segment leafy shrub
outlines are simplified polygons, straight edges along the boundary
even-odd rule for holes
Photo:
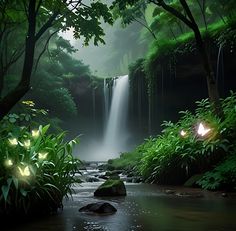
[[[236,188],[236,156],[235,154],[231,156],[230,156],[225,160],[219,164],[211,171],[206,172],[202,178],[198,181],[197,182],[202,188],[210,190],[216,190],[220,189],[235,190]]]
[[[21,115],[11,114],[3,119],[0,125],[0,185],[1,189],[0,198],[0,215],[6,215],[44,213],[48,213],[55,212],[58,208],[62,207],[62,199],[72,192],[70,187],[73,183],[80,182],[73,177],[77,171],[79,161],[73,158],[72,153],[72,148],[74,144],[78,143],[78,138],[68,142],[64,142],[65,132],[55,135],[47,133],[50,125],[40,126],[35,129],[35,125],[30,122],[30,115],[22,113]],[[36,114],[39,110],[32,109]],[[19,124],[25,124],[20,127]]]
[[[197,103],[197,108],[194,114],[188,111],[180,112],[181,116],[180,120],[176,123],[169,122],[165,121],[163,124],[163,133],[155,138],[151,138],[144,143],[148,143],[148,147],[142,144],[139,149],[142,149],[143,156],[139,166],[139,170],[145,180],[149,182],[157,182],[163,184],[180,184],[182,183],[194,174],[203,173],[214,168],[214,166],[227,157],[234,149],[232,142],[236,135],[234,130],[236,123],[236,119],[235,115],[236,111],[236,94],[231,92],[231,96],[221,101],[225,115],[223,119],[221,119],[214,114],[212,107],[208,100],[203,100]],[[209,133],[202,136],[198,135],[197,132],[200,122],[211,129]],[[184,131],[184,135],[180,135],[180,131]]]
[[[133,152],[129,153],[130,152],[124,153],[122,153],[119,158],[108,160],[108,169],[115,170],[124,170],[128,172],[132,171],[134,174],[138,172],[137,165],[138,167],[140,161],[143,156],[143,150],[148,148],[150,144],[150,141],[149,143],[147,139],[146,142],[138,146]]]

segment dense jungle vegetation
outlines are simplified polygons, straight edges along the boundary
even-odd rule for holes
[[[162,184],[189,184],[192,186],[197,185],[207,189],[222,189],[235,190],[235,185],[236,175],[235,168],[236,164],[235,159],[235,146],[234,141],[236,136],[234,129],[236,123],[235,110],[236,98],[234,92],[228,97],[221,101],[224,113],[224,120],[215,115],[212,106],[207,99],[202,101],[196,102],[196,110],[194,114],[189,111],[180,111],[180,119],[176,124],[169,121],[164,121],[162,125],[163,129],[162,133],[156,137],[151,137],[145,140],[145,142],[137,147],[133,152],[121,154],[120,158],[108,161],[109,167],[116,169],[124,169],[128,172],[133,172],[134,175],[141,175],[144,181]],[[193,176],[189,183],[185,182]],[[201,123],[204,128],[202,133],[201,129]]]
[[[232,141],[235,139],[235,134],[232,129],[235,125],[235,94],[231,92],[231,95],[225,99],[221,100],[221,104],[224,116],[216,115],[215,111],[207,99],[196,102],[196,108],[195,112],[185,111],[180,111],[180,116],[178,122],[164,121],[162,125],[162,134],[147,139],[133,151],[129,153],[122,153],[119,159],[110,160],[108,166],[112,169],[118,169],[122,168],[131,174],[142,176],[144,181],[162,184],[183,184],[201,187],[207,189],[226,189],[235,190],[235,148]],[[163,73],[166,69],[167,63],[174,66],[185,56],[189,55],[196,56],[199,48],[197,46],[195,40],[194,32],[176,16],[153,5],[149,6],[148,11],[152,13],[148,19],[144,13],[147,6],[143,1],[126,1],[127,6],[120,1],[115,1],[119,4],[117,8],[123,12],[119,15],[125,25],[135,21],[143,24],[145,33],[154,40],[150,43],[146,56],[129,66],[131,82],[135,82],[135,78],[142,78],[146,81],[148,86],[149,104],[155,107],[153,100],[158,84],[162,84]],[[223,47],[230,52],[234,52],[235,40],[235,21],[233,15],[235,15],[235,3],[232,1],[227,2],[221,1],[216,2],[202,1],[188,1],[188,4],[195,19],[207,48],[209,56],[213,59],[214,53],[219,47]],[[197,133],[197,126],[203,121],[204,126],[209,126],[212,132],[205,137],[200,137]],[[173,1],[170,6],[182,12],[180,1]],[[162,6],[162,1],[151,1],[157,5]],[[215,68],[215,76],[218,74]]]
[[[80,112],[81,95],[87,88],[91,96],[93,90],[103,86],[103,76],[94,76],[89,66],[74,56],[76,49],[59,33],[73,30],[74,39],[82,39],[86,47],[91,40],[95,45],[104,44],[102,23],[112,24],[119,19],[123,27],[128,27],[132,22],[139,26],[132,38],[138,46],[123,46],[123,38],[117,33],[116,42],[113,46],[113,68],[117,56],[120,60],[116,64],[122,69],[132,62],[129,68],[130,84],[137,78],[142,78],[147,82],[148,104],[155,108],[153,97],[160,78],[159,74],[167,60],[174,66],[182,56],[201,54],[198,58],[202,66],[210,98],[197,102],[195,112],[181,111],[178,123],[163,121],[163,132],[147,139],[132,152],[121,154],[121,158],[108,161],[109,168],[122,169],[141,176],[144,181],[162,184],[183,184],[194,175],[191,185],[197,185],[206,189],[225,189],[234,190],[236,186],[235,130],[236,122],[236,97],[234,92],[221,100],[217,88],[217,76],[211,61],[212,54],[221,46],[230,53],[235,53],[236,29],[235,25],[236,4],[234,0],[226,1],[189,0],[171,1],[116,0],[108,5],[99,0],[91,1],[88,6],[82,1],[45,1],[39,0],[15,1],[2,0],[0,4],[0,158],[0,215],[27,214],[41,212],[52,213],[62,206],[62,199],[71,193],[71,185],[80,181],[73,176],[78,172],[79,160],[73,157],[72,152],[73,145],[78,143],[78,137],[68,142],[62,125],[70,118],[75,118]],[[144,51],[141,56],[136,50],[139,45]]]

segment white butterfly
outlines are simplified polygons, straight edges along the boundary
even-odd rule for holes
[[[5,165],[9,167],[13,165],[13,163],[11,159],[7,159],[5,162]]]
[[[31,144],[31,142],[28,138],[28,140],[24,141],[24,146],[27,148],[29,148]]]
[[[24,176],[30,176],[30,170],[28,166],[27,165],[24,169],[19,167],[18,168],[20,172],[21,175]]]
[[[183,130],[182,131],[181,129],[180,134],[182,137],[186,137],[187,136],[187,132]]]
[[[31,132],[33,137],[38,137],[39,135],[39,130],[32,130],[32,132]]]
[[[8,139],[11,145],[17,145],[18,143],[17,139],[15,138],[11,138],[13,139]]]
[[[45,153],[38,153],[39,160],[40,159],[45,159],[47,157],[48,153],[47,152]]]
[[[197,133],[201,136],[205,136],[208,132],[209,134],[209,131],[212,129],[208,128],[205,128],[202,123],[200,123],[198,129]]]

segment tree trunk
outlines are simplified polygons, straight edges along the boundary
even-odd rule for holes
[[[183,14],[171,6],[165,3],[165,1],[161,0],[157,0],[157,2],[156,2],[152,0],[148,0],[161,7],[170,13],[175,16],[183,22],[190,28],[191,28],[194,33],[197,46],[198,49],[201,56],[201,59],[205,73],[207,82],[208,92],[209,98],[214,107],[214,110],[217,116],[223,117],[223,111],[220,102],[218,88],[215,78],[213,70],[207,51],[206,46],[202,38],[200,31],[196,22],[186,1],[187,0],[180,0],[180,2],[183,8],[186,15]]]
[[[25,53],[23,69],[20,82],[19,83],[15,88],[15,89],[7,94],[0,102],[0,120],[4,117],[21,98],[27,93],[30,88],[30,79],[32,71],[34,58],[35,42],[36,15],[35,9],[36,7],[36,0],[30,0],[28,10],[29,15],[28,18],[28,31],[25,43]]]

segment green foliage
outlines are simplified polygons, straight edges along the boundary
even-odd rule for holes
[[[212,106],[207,99],[197,102],[197,108],[194,114],[188,111],[180,112],[181,117],[179,121],[175,123],[164,121],[162,134],[154,138],[149,138],[133,152],[129,155],[135,155],[137,151],[142,154],[136,157],[141,159],[141,161],[137,161],[138,165],[138,169],[144,179],[149,182],[157,182],[163,184],[180,184],[185,182],[190,177],[195,174],[202,173],[214,168],[214,166],[235,152],[235,148],[233,145],[233,141],[236,136],[235,131],[233,131],[236,121],[235,113],[236,113],[236,93],[230,93],[232,95],[221,101],[225,115],[223,119],[218,118],[213,112]],[[212,129],[202,136],[196,132],[199,128],[200,122],[206,127]],[[231,161],[227,161],[224,166]],[[215,171],[219,173],[219,169]]]
[[[45,102],[43,104],[52,114],[61,118],[71,118],[76,115],[77,115],[77,110],[76,105],[73,99],[67,88],[60,88],[58,89],[53,89],[52,91],[48,92],[45,90],[37,91],[37,97],[39,97],[41,102]],[[48,101],[49,97],[52,100]]]
[[[205,173],[203,177],[199,180],[197,182],[202,188],[210,190],[217,190],[221,189],[234,190],[236,189],[236,157],[235,153],[228,157],[214,168],[214,169]]]
[[[48,134],[49,125],[36,127],[36,125],[30,122],[33,115],[23,114],[11,114],[3,119],[0,125],[0,150],[1,154],[0,159],[0,213],[4,215],[19,215],[39,213],[39,214],[55,212],[57,209],[62,207],[62,198],[72,193],[71,189],[71,185],[80,181],[73,178],[78,169],[79,160],[74,159],[72,155],[72,147],[79,142],[78,138],[68,142],[64,141],[65,135],[65,131],[57,135]],[[31,109],[35,114],[45,112],[35,109]],[[32,105],[32,101],[25,101],[28,106]]]
[[[129,153],[122,153],[119,158],[109,160],[108,163],[108,167],[109,169],[124,170],[128,172],[131,171],[137,172],[137,167],[142,157],[143,156],[142,151],[144,148],[143,146],[147,147],[147,145],[149,144],[145,143],[144,144],[137,147],[133,152]]]

